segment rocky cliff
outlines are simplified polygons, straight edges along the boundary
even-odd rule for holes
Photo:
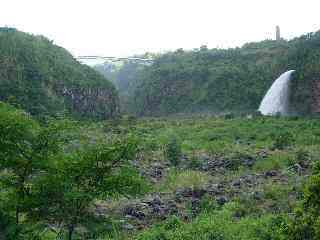
[[[33,115],[39,116],[48,115],[54,115],[60,112],[66,112],[74,116],[82,118],[91,118],[102,119],[111,118],[118,113],[118,94],[113,84],[106,79],[100,74],[91,68],[76,61],[70,53],[64,49],[56,45],[51,41],[42,36],[35,36],[12,29],[0,28],[0,100],[9,102],[24,109]]]

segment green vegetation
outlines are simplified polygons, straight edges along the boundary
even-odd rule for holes
[[[319,239],[320,183],[320,122],[316,116],[284,117],[265,117],[258,114],[236,114],[255,110],[266,90],[277,75],[291,67],[298,71],[293,80],[292,100],[296,111],[303,113],[317,112],[318,100],[316,93],[318,77],[319,33],[311,34],[289,41],[268,41],[246,44],[242,48],[223,50],[202,48],[191,51],[179,50],[156,56],[153,64],[144,66],[127,62],[119,69],[110,70],[110,79],[115,81],[124,110],[139,115],[160,115],[209,111],[225,112],[220,116],[197,115],[160,118],[138,118],[128,115],[118,115],[118,97],[113,85],[93,70],[75,61],[70,54],[43,37],[29,35],[10,28],[0,28],[0,101],[0,152],[0,239],[17,240],[99,239],[162,240],[188,239],[201,240],[250,240]],[[104,120],[91,122],[78,120],[87,118]]]
[[[147,116],[165,116],[169,114],[211,113],[227,113],[231,111],[237,113],[255,112],[259,105],[264,95],[275,79],[282,73],[293,68],[297,72],[293,75],[291,98],[293,104],[291,109],[293,113],[309,114],[313,112],[319,112],[319,98],[317,93],[319,89],[318,79],[320,66],[317,60],[320,54],[320,32],[305,35],[289,41],[274,41],[270,40],[254,43],[249,43],[240,48],[228,49],[209,49],[205,46],[192,50],[179,49],[175,51],[153,56],[155,62],[149,66],[135,63],[125,63],[112,72],[112,76],[122,98],[122,110],[133,114]],[[108,73],[99,66],[99,70],[104,73]],[[108,69],[109,64],[104,66]]]
[[[43,239],[53,234],[68,239],[74,239],[75,229],[80,226],[84,227],[95,222],[105,222],[104,217],[98,216],[92,210],[92,205],[97,199],[115,196],[115,194],[135,195],[147,189],[143,179],[127,166],[127,162],[136,156],[136,143],[128,138],[124,139],[120,138],[115,139],[111,142],[98,142],[94,144],[83,142],[75,151],[71,148],[75,130],[69,127],[71,123],[67,121],[55,121],[47,123],[46,126],[41,126],[23,111],[16,110],[8,105],[1,103],[0,108],[0,145],[1,149],[0,158],[1,189],[0,196],[0,212],[2,228],[4,228],[4,235],[6,239]]]
[[[83,118],[94,118],[103,119],[112,117],[116,115],[118,110],[118,99],[116,90],[111,83],[89,67],[81,64],[74,59],[71,54],[64,49],[55,45],[49,40],[41,36],[35,36],[14,30],[9,30],[4,28],[0,30],[0,100],[11,103],[21,108],[34,115],[43,117],[47,115],[68,114]]]
[[[235,117],[228,119],[216,117],[173,119],[137,119],[126,117],[111,121],[91,123],[84,123],[61,119],[54,119],[40,124],[24,112],[2,103],[0,107],[0,136],[1,158],[0,183],[0,232],[7,239],[39,239],[43,240],[66,239],[222,239],[318,239],[318,165],[320,139],[318,118],[309,118]],[[313,173],[310,179],[305,178]]]
[[[165,147],[165,155],[166,159],[168,159],[172,165],[176,167],[179,165],[181,156],[181,146],[178,139],[174,136],[171,136],[168,142]]]

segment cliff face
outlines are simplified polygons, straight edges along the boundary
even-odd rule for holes
[[[21,107],[33,115],[54,115],[59,112],[67,112],[74,116],[88,118],[93,118],[102,119],[111,118],[118,113],[118,94],[113,84],[106,79],[100,74],[91,68],[76,61],[71,54],[64,49],[55,45],[49,40],[41,36],[36,36],[13,30],[8,31],[4,29],[0,29],[0,100],[12,103]]]
[[[99,118],[110,118],[117,116],[119,113],[118,103],[118,99],[116,95],[112,94],[109,89],[97,88],[66,88],[66,87],[62,90],[62,94],[65,98],[67,102],[69,102],[71,108],[73,112],[77,112],[82,114],[84,116],[91,116]]]
[[[311,109],[313,113],[320,113],[320,82],[318,79],[317,81],[313,81],[312,88],[312,104]]]

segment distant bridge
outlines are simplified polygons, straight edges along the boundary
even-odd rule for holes
[[[102,60],[114,62],[123,61],[128,61],[144,63],[153,63],[154,60],[149,58],[130,57],[117,57],[99,56],[80,56],[76,57],[76,59],[81,61],[82,60]]]

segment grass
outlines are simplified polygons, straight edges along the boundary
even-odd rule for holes
[[[133,122],[127,121],[120,121],[119,126],[108,123],[92,123],[81,126],[79,135],[83,134],[83,139],[77,139],[77,143],[85,145],[103,139],[112,139],[129,134],[136,138],[141,151],[134,164],[144,173],[155,164],[163,164],[163,178],[157,183],[152,182],[152,192],[158,192],[173,194],[176,190],[184,188],[200,188],[209,183],[229,182],[249,174],[263,173],[272,170],[276,170],[288,178],[286,183],[265,180],[261,185],[251,188],[241,190],[238,197],[236,197],[223,207],[207,208],[197,217],[187,222],[175,216],[151,226],[146,225],[144,230],[129,237],[125,231],[117,233],[118,239],[159,240],[183,239],[190,240],[232,240],[237,239],[242,240],[272,239],[281,240],[286,238],[282,236],[281,227],[283,222],[297,202],[296,198],[304,181],[304,177],[294,172],[289,172],[290,167],[297,163],[301,165],[306,164],[309,172],[314,162],[320,159],[320,123],[319,119],[296,118],[292,119],[288,118],[256,117],[251,119],[243,118],[226,119],[217,117],[207,117],[209,118],[171,119],[138,119]],[[177,137],[181,146],[182,153],[190,162],[176,167],[170,166],[165,153],[165,146],[173,135]],[[205,160],[200,157],[201,154],[208,156],[212,159],[219,158],[234,161],[234,167],[221,172],[203,171],[198,168]],[[119,199],[105,202],[106,208],[112,216],[120,218],[124,216],[114,216],[119,208],[123,207],[127,202],[135,201],[139,199]],[[249,157],[255,159],[253,167],[241,165],[241,161]],[[254,192],[261,192],[262,199],[258,200],[253,197]],[[261,156],[260,152],[265,152],[266,156]],[[214,202],[213,198],[209,198],[208,201]],[[209,202],[207,206],[212,206]],[[239,212],[243,213],[238,216]]]
[[[171,219],[164,223],[155,227],[148,231],[139,235],[133,239],[140,240],[157,240],[161,239],[172,240],[210,240],[214,239],[221,240],[255,240],[259,239],[263,240],[274,239],[280,239],[281,233],[281,229],[279,223],[281,223],[281,219],[271,214],[267,214],[262,217],[245,217],[239,220],[233,217],[235,212],[238,207],[234,202],[226,205],[223,209],[210,212],[206,212],[202,214],[189,224],[175,220],[175,224],[170,224]]]
[[[190,188],[194,189],[203,186],[209,182],[212,177],[206,173],[201,172],[197,171],[191,170],[178,171],[177,169],[172,169],[168,174],[168,175],[164,181],[160,185],[158,190],[166,192],[169,191],[173,192],[177,190],[177,189],[186,188]]]
[[[270,156],[265,159],[259,159],[255,165],[254,166],[254,170],[257,171],[264,171],[277,170],[284,169],[290,166],[290,164],[294,162],[294,158],[295,158],[294,154],[286,151],[275,151]]]

